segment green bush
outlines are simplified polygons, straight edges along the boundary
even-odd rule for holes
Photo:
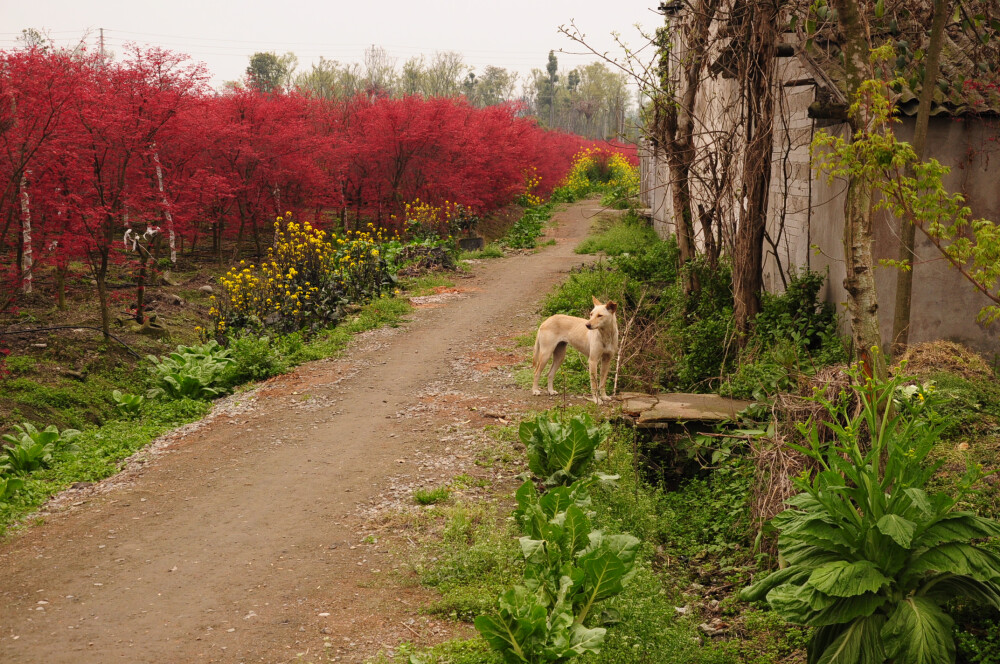
[[[557,289],[548,295],[542,308],[542,314],[546,317],[558,313],[581,317],[588,317],[593,305],[592,297],[596,297],[602,301],[613,300],[618,303],[625,301],[632,292],[631,285],[623,274],[613,268],[608,262],[599,261],[590,265],[574,270],[566,281]]]

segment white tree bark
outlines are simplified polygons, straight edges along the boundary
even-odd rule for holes
[[[157,178],[158,186],[164,208],[164,217],[166,222],[171,263],[176,264],[176,253],[175,234],[173,220],[168,199],[165,194],[163,182],[162,171],[161,165],[156,148],[154,143],[153,147],[154,151],[153,156]]]
[[[32,232],[30,210],[30,197],[27,187],[28,183],[27,176],[31,171],[27,171],[22,174],[20,182],[21,196],[22,242],[22,261],[21,265],[22,287],[24,293],[29,295],[32,291],[32,268],[33,264],[32,249]]]

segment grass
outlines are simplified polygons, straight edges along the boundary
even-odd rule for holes
[[[491,610],[498,595],[520,577],[519,550],[512,523],[506,518],[507,504],[502,507],[498,503],[470,502],[443,508],[444,522],[439,539],[426,549],[424,559],[415,566],[421,583],[438,591],[441,597],[426,609],[431,613],[470,623],[477,615]]]
[[[494,242],[486,245],[480,250],[462,252],[459,256],[459,260],[473,260],[497,258],[502,258],[506,255],[498,243]]]
[[[417,277],[408,278],[400,280],[400,286],[407,291],[410,296],[422,296],[432,294],[439,288],[451,288],[455,286],[454,280],[450,274],[442,272],[428,272]]]
[[[623,254],[635,254],[644,252],[646,248],[661,241],[651,226],[636,216],[633,211],[621,216],[604,214],[598,217],[592,230],[592,235],[579,244],[574,251],[579,254],[592,254],[603,253],[608,256],[619,256]]]
[[[421,505],[431,505],[447,501],[449,494],[448,488],[444,487],[438,487],[430,490],[418,489],[414,490],[413,495],[415,502]]]
[[[64,453],[57,455],[51,468],[36,471],[27,476],[24,489],[5,502],[0,502],[0,535],[6,534],[11,525],[34,511],[53,495],[77,482],[96,482],[118,472],[121,462],[159,436],[181,425],[200,419],[209,411],[210,403],[202,401],[180,400],[179,401],[151,402],[139,420],[110,421],[102,426],[85,430],[74,442],[79,449],[77,454]]]

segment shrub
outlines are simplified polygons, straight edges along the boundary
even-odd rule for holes
[[[778,340],[790,339],[811,353],[832,353],[834,357],[822,358],[819,363],[826,364],[844,360],[839,342],[835,306],[818,298],[826,277],[824,273],[805,271],[792,273],[786,290],[780,294],[763,293],[761,299],[761,310],[755,319],[754,328],[755,340],[761,344],[766,345]]]
[[[799,427],[808,444],[790,445],[816,462],[820,470],[794,479],[801,493],[787,501],[791,507],[771,520],[780,533],[777,547],[786,566],[741,591],[741,598],[752,601],[766,599],[773,609],[790,622],[817,627],[810,643],[810,661],[880,663],[888,659],[899,662],[953,662],[957,650],[952,632],[953,620],[946,611],[948,602],[958,597],[1000,609],[1000,555],[972,542],[1000,534],[1000,523],[955,508],[983,474],[978,467],[971,467],[952,492],[929,493],[924,489],[940,464],[925,463],[942,427],[920,385],[903,390],[904,377],[899,376],[880,382],[865,377],[860,366],[851,369],[861,412],[848,412],[847,398],[832,402],[815,397],[833,419],[826,425],[836,433],[836,441],[828,447],[820,442],[819,428],[812,422]]]
[[[228,348],[233,361],[225,370],[219,382],[230,387],[250,382],[263,380],[286,372],[289,366],[273,339],[266,335],[258,335],[248,332],[231,338]]]
[[[350,232],[341,237],[313,227],[309,222],[296,223],[288,212],[275,222],[275,243],[261,263],[231,269],[220,281],[221,291],[211,310],[217,335],[223,335],[229,330],[274,328],[283,331],[322,327],[341,319],[344,305],[350,302],[363,302],[379,296],[393,282],[385,259],[381,254],[382,232],[370,227],[369,232]]]

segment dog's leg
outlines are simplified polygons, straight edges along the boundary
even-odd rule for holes
[[[538,396],[542,394],[542,393],[538,385],[541,374],[549,358],[539,355],[534,359],[534,367],[532,391],[533,395]]]
[[[561,364],[565,358],[568,343],[563,342],[556,345],[556,346],[552,354],[553,361],[548,376],[548,395],[554,395],[558,394],[554,387],[554,378],[557,371]]]
[[[606,384],[610,368],[610,363],[611,359],[609,354],[602,358],[599,388],[600,388],[600,397],[602,401],[610,401],[610,397],[607,395],[606,388]]]
[[[602,403],[599,394],[598,378],[600,370],[600,357],[596,357],[590,356],[588,364],[589,374],[592,398],[592,401],[597,404]]]
[[[533,379],[532,394],[538,396],[542,394],[539,385],[539,379],[550,357],[551,351],[541,340],[541,331],[537,337],[533,357]]]

